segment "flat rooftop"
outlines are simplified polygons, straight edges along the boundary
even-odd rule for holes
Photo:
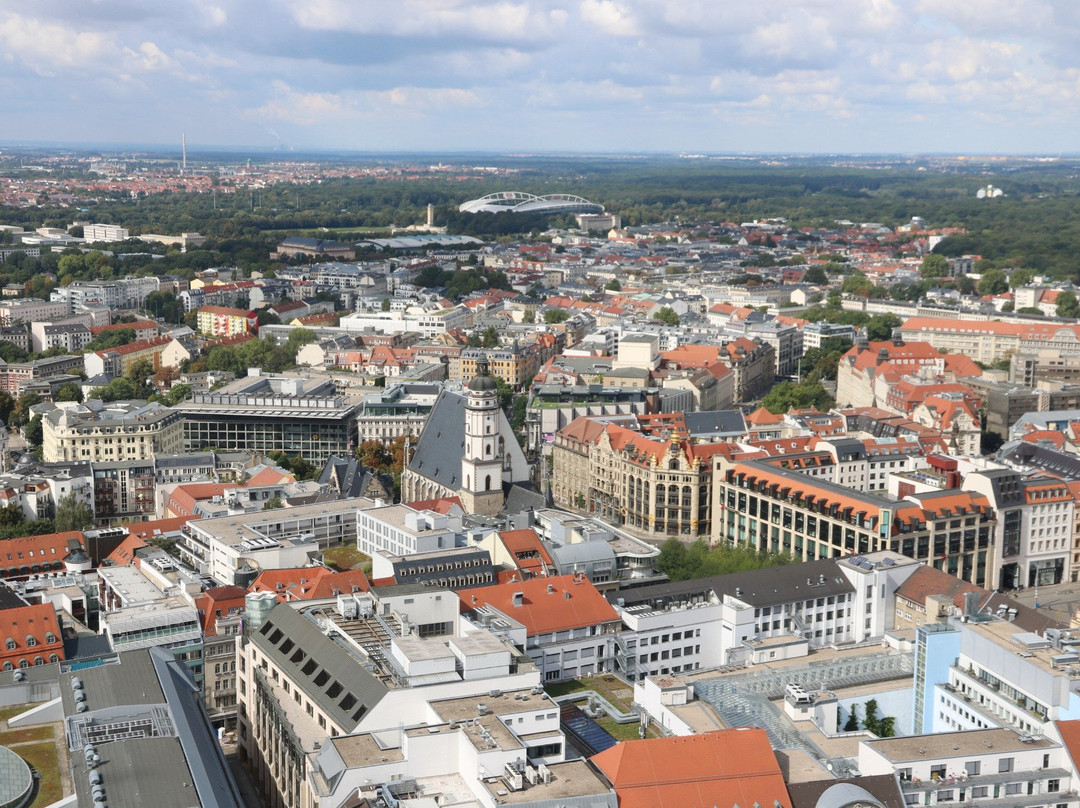
[[[443,721],[466,721],[481,716],[478,705],[483,704],[488,715],[505,716],[546,709],[558,710],[558,705],[549,698],[545,693],[535,694],[529,689],[504,691],[498,696],[485,695],[435,701],[431,702],[431,707]]]
[[[245,540],[264,538],[264,534],[259,531],[260,527],[299,521],[346,514],[351,515],[360,508],[375,504],[369,499],[357,497],[333,502],[320,502],[281,509],[203,519],[189,523],[190,529],[213,536],[216,540],[228,546],[240,545]],[[276,538],[280,534],[287,534],[289,529],[268,531]],[[303,531],[304,526],[300,525],[297,530]]]
[[[576,760],[547,766],[552,775],[549,783],[538,782],[535,786],[527,783],[523,789],[516,791],[509,790],[501,778],[489,778],[483,781],[482,785],[489,793],[493,801],[499,804],[513,804],[536,803],[597,795],[611,795],[611,787],[582,760]]]
[[[348,768],[358,768],[382,762],[395,762],[404,760],[401,748],[383,748],[372,734],[368,733],[330,738],[328,742],[332,744]]]
[[[986,748],[992,748],[995,753],[1057,747],[1056,743],[1043,736],[1024,736],[1010,729],[984,729],[942,733],[932,735],[910,736],[866,741],[867,745],[892,762],[899,762],[958,757],[985,753]]]

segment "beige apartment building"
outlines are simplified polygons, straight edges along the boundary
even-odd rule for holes
[[[101,462],[151,459],[157,454],[174,454],[183,451],[182,418],[180,414],[158,403],[128,402],[111,402],[107,404],[93,400],[84,404],[66,403],[46,413],[42,418],[43,436],[43,459],[48,462],[84,461]]]

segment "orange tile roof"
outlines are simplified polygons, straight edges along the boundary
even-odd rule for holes
[[[245,598],[248,593],[245,589],[230,585],[226,585],[205,590],[201,596],[196,599],[195,606],[199,611],[204,635],[216,635],[216,623],[219,610],[222,616],[226,615],[231,611],[242,611],[245,607]]]
[[[47,663],[51,654],[55,654],[60,661],[64,659],[63,642],[59,624],[54,607],[49,603],[45,603],[0,610],[0,667],[6,662],[11,662],[14,667],[20,667],[20,661],[25,660],[28,665],[34,665],[38,657],[43,663]],[[15,648],[7,649],[7,639],[15,640]],[[27,637],[33,637],[36,641],[36,645],[30,646],[27,642]],[[48,634],[52,635],[54,641],[48,642]]]
[[[1065,721],[1059,720],[1054,723],[1061,736],[1063,742],[1073,762],[1074,768],[1080,765],[1080,720],[1073,720]]]
[[[85,541],[81,531],[66,531],[57,533],[8,539],[0,543],[0,571],[7,571],[7,577],[16,577],[23,574],[19,571],[25,568],[32,572],[35,565],[39,567],[38,572],[43,571],[45,565],[49,565],[48,569],[55,570],[61,569],[63,560],[67,554],[69,541],[74,540],[85,549]]]
[[[590,761],[602,771],[615,788],[620,808],[708,808],[712,806],[791,806],[790,800],[780,768],[764,730],[753,728],[736,728],[689,736],[625,741],[592,757]]]
[[[240,309],[215,305],[204,305],[197,310],[200,312],[205,312],[211,314],[226,316],[247,318],[251,312]]]
[[[464,510],[463,506],[458,496],[451,496],[436,499],[415,501],[402,504],[417,511],[430,511],[441,514],[449,513],[456,506]]]
[[[138,536],[132,535],[128,535],[112,553],[110,553],[106,560],[118,566],[131,566],[135,559],[135,555],[138,550],[148,546],[147,542]]]
[[[755,425],[771,425],[778,424],[783,421],[783,415],[773,413],[764,407],[760,407],[749,415],[745,419],[748,424]]]
[[[533,528],[516,530],[504,531],[499,532],[499,537],[506,549],[515,559],[518,569],[533,575],[547,576],[549,569],[554,569],[554,563]]]
[[[341,592],[351,592],[355,586],[358,591],[368,591],[370,584],[362,570],[353,570],[337,572],[325,567],[298,567],[263,571],[255,580],[250,588],[252,592],[275,592],[280,602],[318,599],[332,596],[335,589]]]
[[[470,611],[482,605],[492,606],[525,626],[529,636],[603,624],[620,620],[617,613],[590,581],[582,576],[564,575],[489,586],[457,591],[464,611]],[[515,593],[522,593],[522,605],[514,606]]]

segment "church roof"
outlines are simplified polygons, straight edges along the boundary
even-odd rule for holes
[[[465,444],[465,396],[444,390],[437,399],[410,458],[409,470],[451,490],[461,488],[461,462]]]

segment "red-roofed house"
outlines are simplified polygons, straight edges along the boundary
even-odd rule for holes
[[[370,584],[364,572],[360,569],[337,572],[325,567],[306,567],[265,570],[256,578],[251,587],[251,592],[274,592],[280,602],[288,602],[333,597],[336,592],[357,592],[368,591]]]
[[[602,771],[615,788],[620,808],[708,808],[712,806],[735,806],[773,808],[790,808],[791,803],[782,773],[765,731],[757,728],[736,728],[689,736],[625,741],[591,758],[592,763]]]
[[[0,610],[0,667],[4,671],[62,661],[64,654],[61,630],[53,604],[37,604]]]
[[[499,614],[522,626],[525,632],[513,638],[536,663],[545,681],[555,681],[613,670],[613,634],[620,623],[620,617],[599,591],[583,576],[566,575],[520,581],[458,591],[463,611],[477,619],[484,614]]]
[[[66,531],[58,533],[9,539],[0,543],[0,578],[11,580],[24,579],[33,574],[64,570],[64,559],[74,545],[85,550],[85,541],[81,531]]]
[[[223,726],[235,717],[237,698],[236,644],[242,630],[242,623],[247,591],[235,586],[228,585],[207,589],[195,602],[204,634],[203,645],[203,699],[211,720],[216,726]]]

